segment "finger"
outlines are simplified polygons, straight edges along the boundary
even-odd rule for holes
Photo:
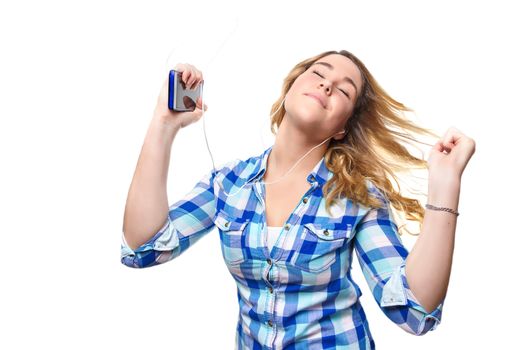
[[[455,141],[449,140],[451,141],[444,141],[442,144],[445,150],[449,152],[450,151],[457,145],[453,142]]]
[[[445,149],[442,142],[442,139],[438,140],[437,141],[433,146],[432,150],[431,151],[432,154],[437,153],[443,153]]]
[[[450,153],[452,149],[451,147],[446,147],[444,144],[442,139],[439,139],[434,145],[432,149],[431,154],[443,154],[445,155]]]
[[[186,84],[186,82],[190,75],[190,68],[188,64],[182,63],[178,63],[180,64],[177,64],[175,69],[179,74],[183,83]]]
[[[196,75],[194,77],[193,83],[191,85],[191,89],[195,89],[199,84],[201,80],[201,74],[196,73]]]
[[[190,89],[194,89],[198,82],[196,72],[192,71],[191,72],[191,77],[188,82],[188,86]]]
[[[196,101],[196,104],[197,108],[201,108],[203,100],[202,102],[202,100],[201,96],[199,96]]]
[[[199,96],[196,102],[196,108],[200,110],[206,111],[208,108],[209,107],[205,104],[202,104],[202,100]]]
[[[195,72],[195,78],[194,87],[195,87],[200,84],[201,80],[202,82],[202,76],[203,78],[201,71],[200,71],[196,69]]]
[[[450,133],[448,133],[444,138],[442,141],[442,143],[443,147],[447,150],[451,150],[455,145],[455,141],[454,137],[455,136]]]
[[[461,140],[464,135],[461,131],[453,127],[450,127],[447,131],[443,138],[443,142],[444,146],[451,149]]]
[[[444,147],[442,141],[443,140],[438,140],[436,144],[434,145],[434,149],[439,152],[440,152],[444,151]]]
[[[446,154],[451,152],[451,151],[455,146],[455,144],[446,141],[447,139],[448,138],[439,140],[440,148],[441,152]]]
[[[188,82],[190,78],[191,74],[191,71],[189,70],[185,70],[182,75],[182,80],[186,87],[187,85],[188,87]]]
[[[196,110],[201,112],[202,111],[206,112],[208,108],[208,107],[205,103],[204,108],[201,108],[201,107],[199,104],[196,108]]]

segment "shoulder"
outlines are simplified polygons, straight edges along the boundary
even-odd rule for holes
[[[242,176],[247,175],[253,172],[258,168],[260,168],[260,160],[256,157],[252,157],[245,160],[238,158],[227,162],[223,164],[217,168],[217,175],[224,176],[228,176],[231,174],[238,176]]]
[[[385,192],[380,189],[374,182],[369,179],[366,179],[366,183],[367,189],[369,195],[375,198],[380,202],[382,208],[383,207],[387,207],[389,202],[389,200],[385,194]]]
[[[240,186],[254,177],[260,171],[262,163],[262,158],[258,156],[254,156],[247,159],[240,159],[238,158],[227,162],[218,167],[215,174],[215,180],[225,185],[225,188],[230,188],[236,186]]]

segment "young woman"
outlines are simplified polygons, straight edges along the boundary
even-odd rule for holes
[[[439,324],[450,275],[462,172],[476,149],[474,141],[452,127],[433,147],[427,162],[410,154],[400,141],[415,141],[412,133],[435,135],[407,120],[402,113],[408,109],[387,95],[360,60],[345,50],[325,52],[297,64],[284,81],[282,94],[272,109],[272,130],[276,136],[275,144],[259,155],[245,160],[236,160],[210,172],[182,199],[168,207],[166,187],[171,145],[176,134],[180,129],[198,120],[203,112],[200,99],[194,112],[174,113],[167,109],[167,84],[163,86],[139,159],[126,204],[123,229],[122,262],[127,266],[139,268],[153,266],[174,259],[217,226],[224,260],[237,285],[239,308],[236,341],[237,349],[374,349],[375,345],[364,311],[359,301],[362,292],[352,278],[350,269],[355,251],[367,282],[377,303],[388,318],[406,331],[418,335],[424,334]],[[416,200],[402,196],[392,185],[390,178],[395,179],[394,173],[413,166],[428,168],[428,185],[427,212]],[[410,254],[404,247],[391,212],[392,206],[408,218],[422,223],[420,234]],[[193,66],[186,64],[175,67],[183,72],[183,81],[195,88],[202,80],[202,74]]]

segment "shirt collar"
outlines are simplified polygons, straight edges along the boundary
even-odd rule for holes
[[[318,182],[319,186],[322,186],[332,175],[325,165],[324,158],[324,154],[323,156],[308,175],[306,180],[311,184]],[[269,146],[258,158],[254,171],[253,171],[256,175],[247,182],[254,181],[261,181],[263,176],[266,171],[268,157],[271,151],[273,146]]]

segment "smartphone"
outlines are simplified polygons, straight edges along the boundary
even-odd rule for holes
[[[175,70],[170,70],[169,75],[169,84],[168,105],[169,109],[180,112],[189,111],[195,110],[197,100],[202,94],[203,86],[203,82],[202,80],[194,90],[187,89],[185,84],[182,80],[182,73]]]

